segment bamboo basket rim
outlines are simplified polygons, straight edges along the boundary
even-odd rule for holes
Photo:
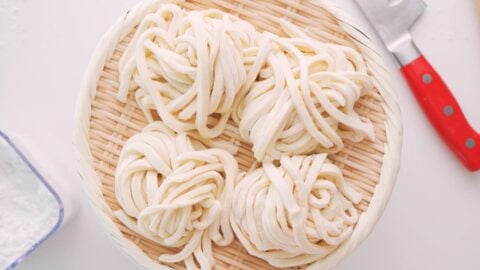
[[[184,2],[181,0],[143,0],[131,9],[123,14],[101,39],[94,52],[86,71],[80,93],[77,100],[75,118],[75,127],[73,138],[77,168],[82,179],[84,189],[95,213],[116,243],[133,260],[146,269],[172,269],[157,262],[147,255],[133,242],[125,237],[112,217],[112,210],[104,199],[102,187],[102,180],[95,168],[89,135],[92,107],[92,103],[96,97],[98,84],[103,71],[106,64],[112,56],[119,42],[128,35],[146,14],[158,9],[159,5],[168,2]],[[354,250],[370,233],[384,210],[393,189],[398,171],[401,150],[402,132],[402,124],[400,111],[395,94],[391,85],[388,71],[384,66],[382,54],[378,52],[370,39],[361,32],[355,22],[340,9],[327,0],[305,0],[332,15],[335,21],[362,54],[375,80],[377,90],[382,99],[382,105],[385,115],[384,123],[386,139],[381,164],[380,175],[367,209],[362,214],[351,237],[328,256],[317,262],[310,265],[308,269],[331,269]],[[294,0],[284,0],[286,1],[299,2]],[[204,0],[193,0],[202,2]]]

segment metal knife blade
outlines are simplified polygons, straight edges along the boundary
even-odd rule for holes
[[[401,62],[414,60],[411,57],[416,57],[419,55],[413,52],[418,48],[409,48],[411,44],[411,37],[408,31],[415,22],[423,13],[426,7],[424,0],[356,0],[357,3],[370,22],[376,30],[390,52],[392,52],[397,58],[401,65],[406,64]],[[402,55],[412,55],[407,59],[398,59],[396,53],[401,50],[406,52],[402,52]]]

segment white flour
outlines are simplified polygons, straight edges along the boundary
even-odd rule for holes
[[[59,215],[59,207],[55,198],[14,151],[2,137],[0,137],[0,269],[5,269],[16,260],[32,248],[36,243],[42,239],[50,232],[57,222]]]

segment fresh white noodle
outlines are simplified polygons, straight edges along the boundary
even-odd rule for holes
[[[289,23],[282,21],[282,27],[293,37],[285,39],[269,33],[263,35],[263,42],[258,51],[269,56],[265,58],[259,52],[259,58],[264,59],[263,67],[250,77],[259,77],[249,88],[249,92],[241,92],[231,117],[239,124],[240,136],[253,144],[254,157],[261,162],[266,158],[279,159],[282,154],[308,154],[322,152],[336,152],[343,148],[343,138],[356,142],[365,138],[374,139],[374,128],[369,120],[358,115],[353,108],[359,98],[373,89],[373,82],[359,53],[348,47],[323,43],[313,40]]]
[[[173,263],[184,261],[187,269],[211,269],[214,263],[211,245],[212,241],[219,245],[229,245],[234,238],[229,222],[234,182],[238,172],[238,165],[233,156],[224,150],[213,148],[207,149],[199,142],[189,138],[186,133],[176,134],[160,122],[153,122],[142,132],[131,137],[122,149],[116,171],[115,182],[115,194],[122,209],[114,213],[119,220],[132,230],[143,236],[164,246],[182,248],[178,253],[160,255],[159,261]]]
[[[155,109],[164,123],[178,133],[196,129],[204,138],[214,138],[221,134],[229,118],[235,97],[245,81],[246,73],[242,54],[244,48],[249,48],[257,33],[251,24],[217,10],[193,11],[187,12],[172,4],[166,4],[154,13],[147,15],[140,24],[134,36],[119,62],[120,80],[118,99],[125,103],[129,90],[134,90],[137,101],[149,122],[155,121],[150,110]],[[209,119],[215,119],[216,124],[208,125]]]
[[[340,169],[328,161],[325,154],[304,156],[282,157],[278,167],[271,161],[263,161],[263,167],[249,173],[236,185],[232,206],[231,224],[235,234],[250,254],[263,259],[275,267],[291,267],[307,264],[318,260],[324,257],[334,250],[351,235],[359,217],[358,213],[354,206],[361,201],[362,195],[356,191],[343,179]]]
[[[342,150],[345,140],[358,142],[366,138],[373,140],[375,136],[372,123],[355,112],[355,105],[362,96],[373,90],[374,86],[361,55],[352,48],[316,41],[290,23],[280,19],[281,26],[288,37],[280,37],[271,33],[259,33],[249,23],[217,10],[186,11],[173,4],[165,4],[142,20],[119,62],[120,82],[117,98],[125,103],[130,92],[134,92],[137,103],[150,124],[141,132],[128,140],[121,151],[115,174],[115,193],[121,209],[114,214],[130,229],[163,246],[180,248],[177,253],[160,255],[159,261],[167,263],[185,262],[187,269],[211,269],[214,264],[211,244],[227,245],[233,241],[233,230],[250,254],[261,258],[278,267],[291,267],[311,263],[328,255],[350,236],[359,217],[355,206],[363,197],[344,181],[341,170],[327,160],[327,154]],[[240,142],[220,140],[219,136],[234,131],[241,136],[235,138],[251,143],[254,157],[263,166],[251,169],[242,179],[234,156]],[[226,124],[230,118],[236,126]],[[154,110],[162,120],[157,122]]]

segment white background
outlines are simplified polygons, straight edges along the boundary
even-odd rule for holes
[[[137,0],[88,0],[76,1],[54,0],[0,0],[0,129],[8,133],[23,133],[37,141],[39,147],[55,162],[67,181],[79,181],[72,159],[71,135],[74,124],[73,119],[74,105],[84,71],[92,51],[101,36],[121,13],[134,4]],[[391,270],[430,269],[456,269],[469,270],[480,269],[480,173],[469,174],[443,144],[429,125],[390,59],[386,58],[391,67],[404,119],[404,139],[402,165],[397,184],[385,213],[371,235],[355,252],[340,265],[338,269],[387,269]],[[480,131],[480,16],[476,11],[474,0],[426,0],[429,8],[413,30],[413,35],[419,46],[448,83],[472,124]],[[137,269],[115,246],[91,211],[84,194],[79,215],[70,224],[49,240],[18,269],[23,270]],[[336,0],[338,4],[348,10],[365,26],[364,21],[350,0]]]

